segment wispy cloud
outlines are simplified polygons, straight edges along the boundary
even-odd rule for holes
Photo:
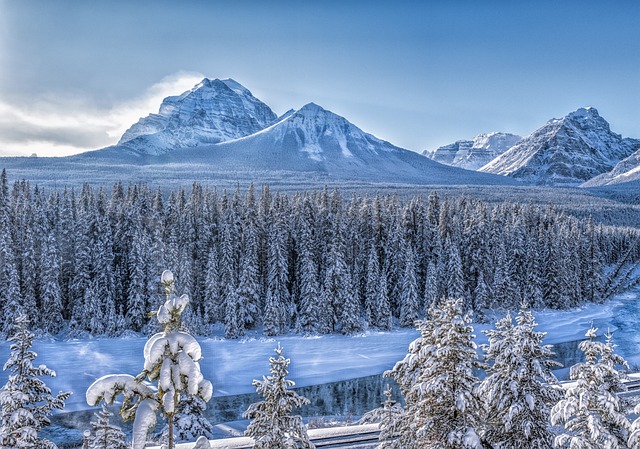
[[[0,101],[0,156],[22,156],[36,153],[40,156],[65,156],[115,144],[126,129],[140,118],[157,111],[163,99],[168,96],[179,94],[191,88],[203,78],[202,74],[191,72],[178,72],[151,86],[140,96],[102,108],[92,104],[88,99],[75,96],[51,96],[17,104]]]

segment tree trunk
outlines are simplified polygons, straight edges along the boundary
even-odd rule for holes
[[[174,447],[174,434],[173,436],[174,431],[173,428],[174,424],[173,420],[174,414],[170,413],[171,414],[167,414],[168,430],[168,449],[173,449]]]

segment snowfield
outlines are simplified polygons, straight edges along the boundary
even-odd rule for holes
[[[390,369],[405,356],[408,346],[418,335],[414,329],[400,329],[390,332],[368,332],[358,336],[327,335],[314,337],[303,337],[299,335],[288,335],[275,338],[247,338],[239,340],[226,340],[220,337],[198,338],[202,351],[201,369],[204,377],[213,383],[215,397],[255,392],[251,381],[269,373],[269,358],[278,342],[283,346],[285,356],[291,359],[290,378],[296,382],[296,386],[308,386],[378,374]],[[85,401],[85,391],[95,380],[107,374],[126,374],[137,375],[142,370],[144,362],[143,350],[147,337],[121,339],[84,339],[64,341],[35,341],[33,348],[38,354],[35,364],[43,363],[57,372],[57,378],[46,380],[53,392],[70,390],[75,392],[67,402],[66,411],[75,411],[89,408]],[[602,331],[611,330],[622,354],[633,364],[633,360],[640,360],[640,341],[635,341],[632,331],[615,332],[620,315],[628,316],[628,322],[636,322],[625,308],[635,303],[640,294],[640,288],[617,296],[607,303],[587,305],[567,311],[539,311],[535,313],[541,331],[549,332],[545,342],[554,344],[582,339],[591,322]],[[475,325],[476,343],[486,343],[486,339],[480,331],[493,325]],[[0,346],[0,360],[7,360],[10,346],[4,341]],[[0,371],[0,384],[5,384],[7,374]]]

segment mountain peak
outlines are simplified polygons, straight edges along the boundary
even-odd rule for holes
[[[608,123],[594,107],[578,108],[561,119],[553,119],[504,153],[480,169],[480,171],[509,176],[540,184],[570,184],[577,185],[600,174],[611,170],[614,165],[632,152],[631,146],[627,145],[619,135],[611,131]]]
[[[471,140],[460,140],[432,151],[425,150],[422,154],[438,162],[470,170],[476,170],[483,166],[506,151],[523,138],[519,136],[507,133],[495,132],[479,134]]]
[[[273,123],[277,117],[270,108],[252,95],[250,91],[233,79],[223,80],[205,78],[191,89],[178,96],[171,96],[164,99],[158,113],[142,118],[125,132],[120,140],[118,145],[125,145],[136,152],[143,154],[160,154],[176,148],[193,147],[226,141],[246,136],[263,129]]]
[[[573,118],[596,117],[600,117],[598,112],[596,108],[592,107],[582,107],[572,112],[567,115],[567,117]]]
[[[329,112],[320,106],[312,102],[311,102],[305,105],[297,111],[299,114],[306,115],[317,115],[318,113],[325,112]]]

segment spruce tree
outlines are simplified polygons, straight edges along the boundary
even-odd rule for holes
[[[480,404],[474,392],[478,382],[473,370],[479,368],[470,314],[463,314],[463,299],[445,299],[436,307],[431,307],[429,320],[416,322],[421,336],[410,345],[408,355],[384,375],[393,377],[399,385],[405,397],[405,413],[399,416],[398,422],[389,423],[398,438],[387,443],[389,448],[416,449],[482,449],[482,444],[478,436]]]
[[[250,405],[243,416],[251,421],[244,434],[254,439],[254,449],[313,449],[314,445],[310,441],[301,417],[292,415],[293,409],[309,403],[309,400],[290,390],[295,383],[287,378],[290,361],[282,355],[283,351],[279,344],[275,351],[277,357],[269,357],[271,375],[263,377],[263,380],[254,380],[253,385],[256,389],[257,393],[263,397],[263,401]]]
[[[110,423],[110,418],[114,415],[108,409],[105,403],[103,403],[101,411],[94,413],[95,421],[91,421],[92,431],[88,439],[88,449],[128,449],[129,447],[125,440],[125,435],[121,428]]]
[[[585,355],[585,361],[571,366],[570,377],[576,384],[568,388],[563,399],[558,402],[551,410],[551,422],[554,426],[563,424],[567,432],[559,435],[555,438],[555,448],[581,449],[625,448],[630,435],[631,425],[625,413],[623,399],[616,394],[626,389],[621,380],[626,376],[618,370],[617,366],[627,367],[627,363],[622,357],[614,353],[614,346],[609,335],[606,343],[595,341],[597,328],[591,327],[586,334],[588,339],[580,343],[579,348]],[[630,440],[634,438],[632,433]]]
[[[487,376],[480,384],[478,394],[484,405],[485,415],[483,436],[492,446],[504,449],[514,449],[524,447],[535,449],[551,449],[553,445],[553,434],[548,425],[549,410],[560,398],[557,381],[551,371],[555,367],[561,365],[551,359],[553,354],[551,346],[541,344],[545,333],[534,331],[537,325],[531,312],[522,307],[516,319],[515,327],[509,314],[504,318],[497,322],[494,330],[485,331],[490,344],[485,347],[485,361],[491,365],[487,369]]]
[[[4,371],[9,371],[9,377],[7,382],[0,391],[0,448],[5,449],[13,448],[28,449],[53,449],[57,447],[53,442],[39,437],[39,433],[42,428],[51,424],[49,417],[54,409],[60,410],[64,409],[64,401],[70,396],[72,392],[61,392],[52,397],[50,389],[40,377],[44,376],[55,377],[55,372],[44,365],[34,366],[33,362],[37,355],[31,348],[33,341],[34,335],[29,329],[29,320],[26,315],[22,314],[15,321],[15,334],[8,340],[12,343],[10,349],[10,357],[3,367]]]
[[[406,245],[404,253],[404,272],[402,278],[400,305],[400,325],[407,327],[413,326],[415,321],[418,319],[419,308],[417,287],[417,283],[415,273],[415,268],[414,253],[410,245]]]
[[[212,384],[204,379],[200,371],[199,362],[202,358],[200,345],[191,335],[181,330],[181,315],[190,300],[186,294],[176,298],[173,274],[167,270],[162,274],[161,279],[166,295],[166,300],[154,314],[164,330],[152,336],[147,342],[144,349],[145,362],[143,371],[136,377],[126,374],[116,374],[104,376],[96,381],[87,389],[86,398],[88,405],[95,406],[101,401],[111,405],[118,394],[124,394],[120,413],[125,421],[134,419],[132,445],[134,449],[142,449],[145,445],[148,432],[156,425],[156,414],[159,410],[166,418],[168,425],[168,449],[174,448],[174,419],[182,396],[197,396],[206,402],[212,397]],[[142,382],[146,379],[157,384],[157,388],[153,389]]]

